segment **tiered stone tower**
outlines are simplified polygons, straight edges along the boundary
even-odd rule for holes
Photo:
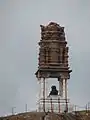
[[[40,84],[39,98],[38,101],[38,111],[42,111],[46,112],[47,111],[52,111],[50,112],[57,111],[54,109],[57,109],[58,112],[62,112],[66,111],[67,113],[68,109],[68,102],[67,85],[68,79],[70,78],[70,74],[71,70],[69,70],[68,59],[68,47],[66,46],[67,44],[65,37],[64,27],[62,27],[58,24],[53,22],[51,22],[46,26],[40,25],[41,29],[41,39],[39,43],[40,48],[39,49],[39,64],[38,69],[36,73],[36,76]],[[47,90],[47,80],[50,78],[57,78],[59,87],[59,89],[57,92],[56,87],[57,86],[52,86],[52,90],[48,97]]]

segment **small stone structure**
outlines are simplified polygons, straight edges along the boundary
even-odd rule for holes
[[[39,43],[40,48],[39,49],[39,56],[38,69],[36,73],[36,76],[40,85],[40,88],[38,102],[38,111],[44,111],[44,112],[49,110],[50,111],[55,111],[55,107],[59,113],[60,112],[68,111],[68,107],[69,103],[67,90],[68,80],[70,78],[70,74],[71,70],[69,70],[68,59],[68,51],[67,42],[65,38],[65,36],[64,27],[62,27],[58,24],[54,22],[50,22],[47,26],[41,25],[40,24],[41,30],[41,39]],[[56,95],[52,95],[48,96],[47,91],[47,82],[49,78],[57,78],[59,87],[58,94]],[[62,109],[63,107],[63,111]]]

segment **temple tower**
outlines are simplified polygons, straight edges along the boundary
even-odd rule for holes
[[[51,22],[46,26],[40,25],[41,29],[41,39],[39,43],[39,58],[38,69],[36,73],[35,73],[38,80],[40,87],[39,85],[40,91],[39,89],[38,107],[38,111],[42,111],[46,112],[49,111],[51,112],[56,111],[57,108],[57,112],[61,112],[68,111],[68,106],[69,102],[68,97],[68,91],[67,93],[68,88],[67,87],[68,83],[68,79],[70,79],[70,74],[71,70],[69,70],[68,59],[68,50],[67,43],[65,37],[64,27],[62,27],[58,24],[53,22]],[[55,85],[51,86],[51,90],[50,93],[47,93],[47,82],[50,77],[52,81],[52,78],[57,78],[59,88],[58,91]]]

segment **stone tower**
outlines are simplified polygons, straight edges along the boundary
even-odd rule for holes
[[[68,59],[68,50],[67,43],[65,37],[64,27],[62,27],[58,24],[53,22],[51,22],[46,26],[40,25],[41,29],[41,39],[39,43],[39,56],[38,61],[39,59],[38,68],[38,69],[36,73],[36,76],[40,85],[40,88],[38,102],[38,111],[42,111],[46,112],[47,111],[51,111],[51,112],[55,111],[55,107],[56,107],[58,112],[62,112],[66,111],[67,113],[68,109],[68,105],[69,101],[68,102],[67,85],[68,79],[70,79],[70,74],[71,70],[69,70]],[[49,95],[49,97],[46,92],[47,86],[47,82],[49,78],[57,78],[58,82],[59,90],[56,89],[56,86],[53,86],[51,87],[52,89]],[[64,108],[62,107],[64,104]]]

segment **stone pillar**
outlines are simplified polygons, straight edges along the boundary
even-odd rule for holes
[[[43,78],[43,112],[45,112],[45,78]]]
[[[63,77],[63,99],[65,99],[65,79]]]
[[[67,99],[67,79],[63,79],[63,98],[66,99]]]
[[[39,79],[39,99],[41,99],[41,79]]]
[[[44,86],[44,82],[42,78],[41,77],[40,85],[41,83],[40,87],[41,85],[40,90],[41,94],[40,97],[41,95],[40,99],[43,99],[43,91],[44,87],[42,86]]]
[[[47,98],[48,94],[48,80],[46,78],[45,83],[45,98]]]
[[[58,78],[59,84],[59,94],[62,98],[63,96],[63,79],[62,78]]]
[[[65,79],[65,99],[67,99],[67,79]]]
[[[67,98],[67,79],[65,79],[65,95],[66,107],[66,112],[68,112],[68,104],[67,101],[68,103]]]
[[[41,109],[41,101],[40,103],[42,96],[42,82],[41,78],[38,78],[39,88],[38,99],[37,103],[38,101],[38,110],[40,113]]]

